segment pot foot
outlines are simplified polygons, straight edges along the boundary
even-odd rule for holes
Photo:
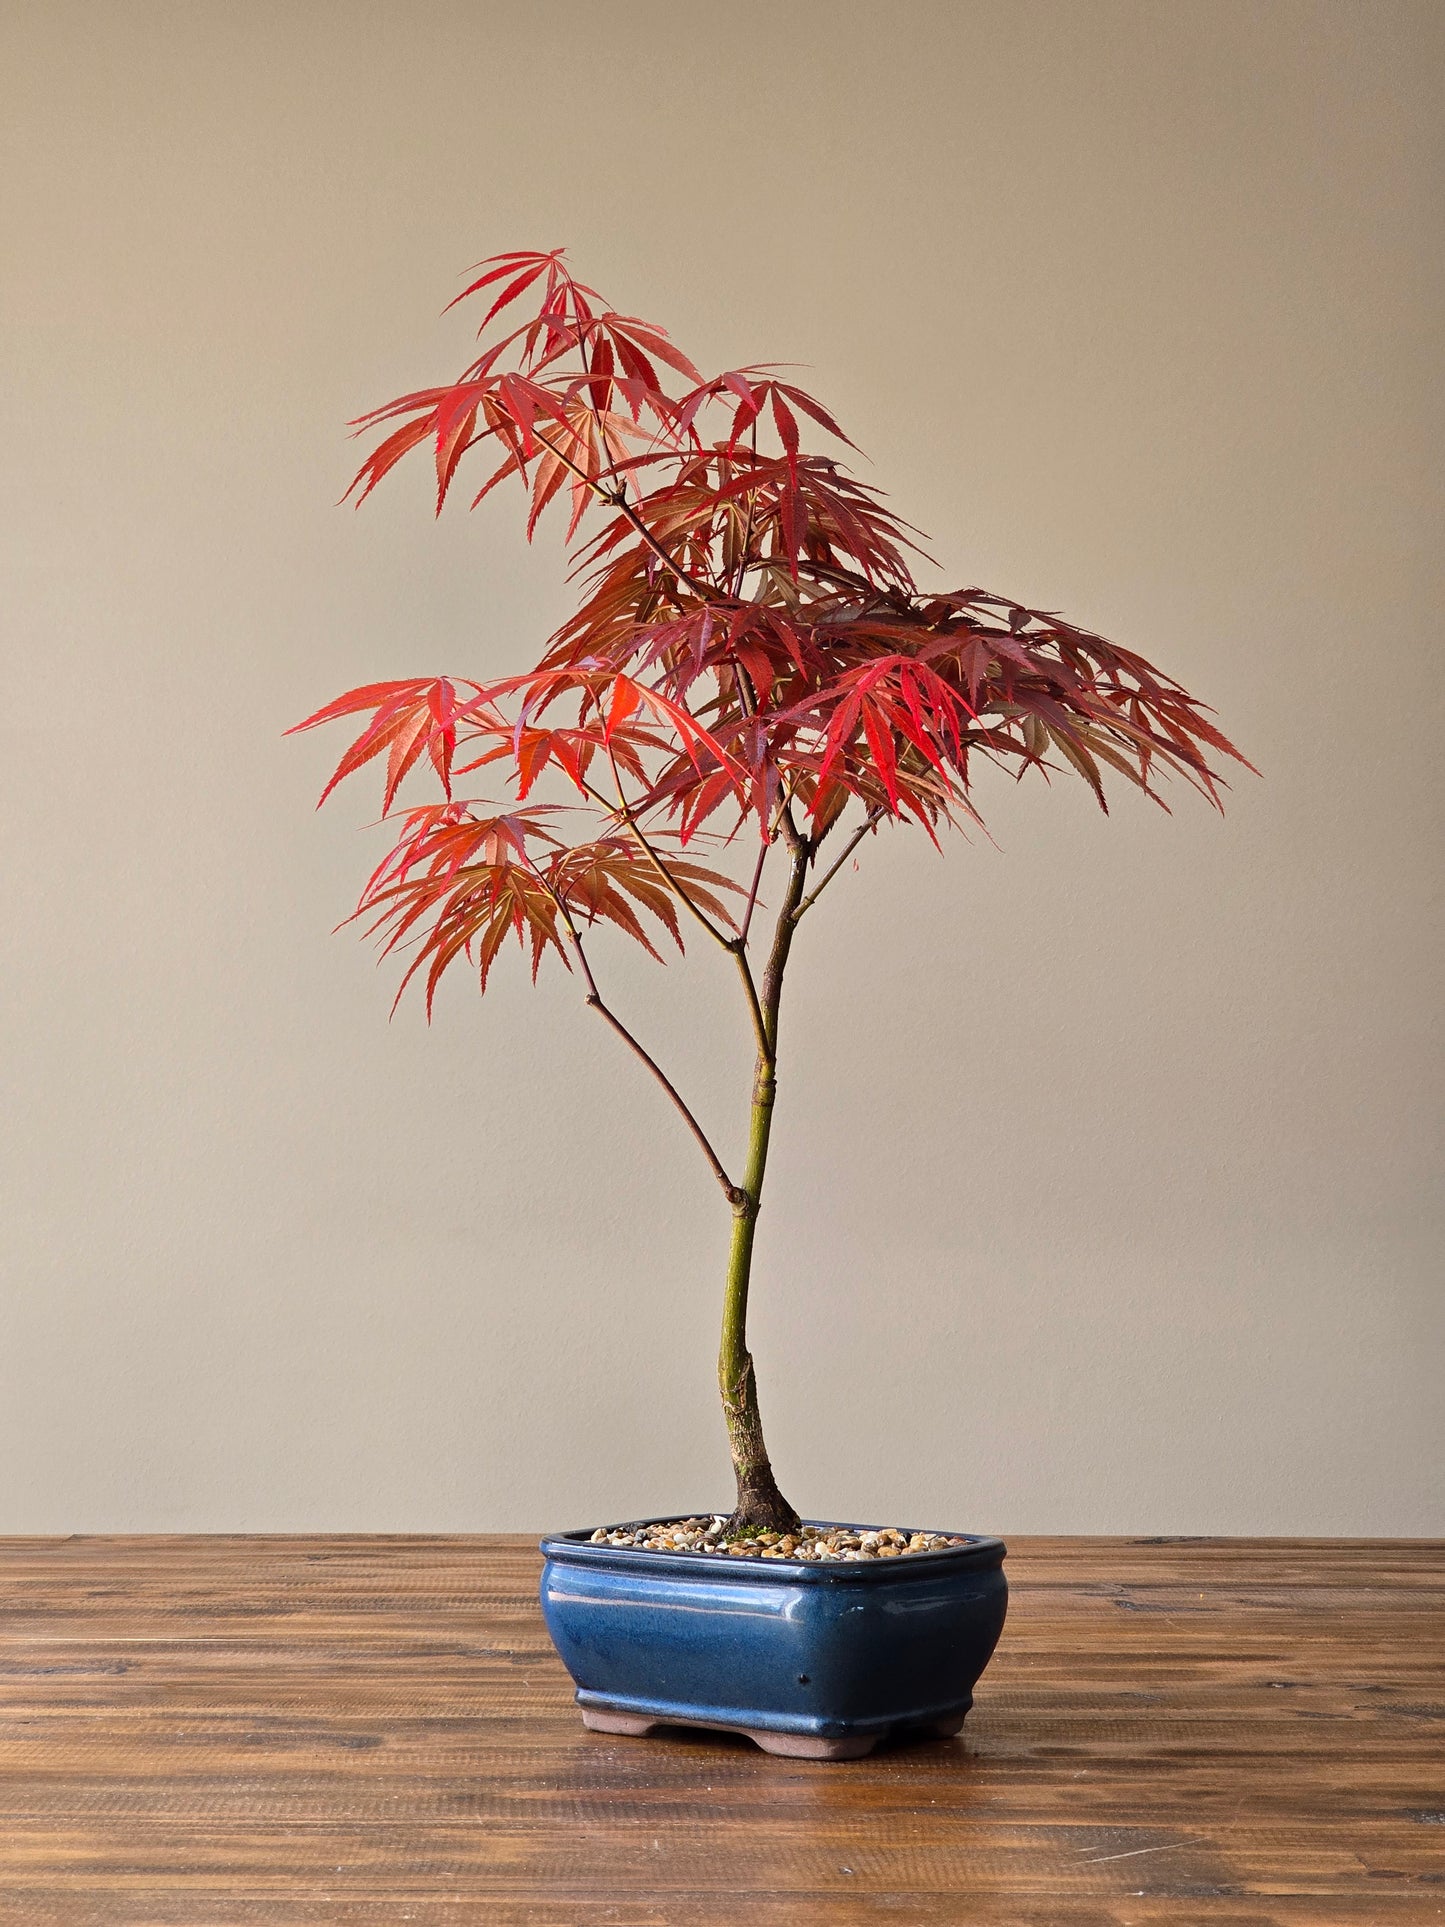
[[[967,1717],[966,1712],[960,1712],[909,1730],[911,1735],[915,1735],[920,1738],[951,1739],[960,1733]]]
[[[821,1760],[840,1760],[860,1758],[871,1752],[878,1742],[879,1735],[831,1738],[758,1729],[711,1727],[700,1721],[659,1721],[646,1716],[585,1706],[579,1709],[584,1726],[592,1731],[630,1737],[645,1737],[669,1725],[682,1732],[688,1728],[732,1732],[751,1740],[761,1749],[774,1755]]]
[[[783,1756],[830,1761],[862,1758],[873,1750],[879,1740],[877,1735],[854,1737],[832,1738],[755,1729],[744,1729],[746,1736],[767,1753]]]
[[[646,1717],[612,1712],[583,1706],[580,1712],[584,1726],[594,1731],[636,1737],[642,1737],[651,1733],[659,1723]]]

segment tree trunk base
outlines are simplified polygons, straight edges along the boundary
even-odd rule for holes
[[[778,1489],[763,1439],[753,1360],[744,1349],[739,1358],[727,1356],[726,1346],[718,1368],[737,1490],[737,1504],[725,1528],[725,1536],[736,1537],[761,1531],[798,1532],[801,1522],[798,1514]]]
[[[731,1538],[764,1531],[795,1534],[801,1527],[800,1516],[778,1489],[770,1465],[765,1462],[760,1468],[754,1467],[747,1475],[739,1474],[737,1506],[724,1527],[722,1537]]]

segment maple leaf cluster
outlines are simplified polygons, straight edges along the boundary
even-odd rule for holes
[[[733,949],[745,942],[767,852],[781,840],[810,866],[835,828],[846,853],[884,820],[917,822],[935,841],[941,825],[979,820],[972,788],[979,761],[1022,773],[1069,769],[1105,804],[1104,772],[1114,771],[1160,803],[1159,777],[1181,777],[1219,804],[1211,753],[1244,761],[1191,695],[1141,657],[1060,618],[977,588],[925,592],[913,577],[917,535],[833,457],[804,449],[803,428],[852,447],[833,417],[803,389],[756,365],[706,378],[658,326],[614,311],[569,272],[560,251],[494,256],[457,299],[486,299],[478,356],[453,384],[407,394],[360,418],[358,433],[384,432],[347,491],[360,502],[412,450],[431,450],[440,512],[466,458],[492,458],[471,506],[511,479],[526,492],[528,538],[554,501],[566,505],[568,542],[594,518],[576,558],[583,598],[530,671],[485,683],[432,676],[350,690],[296,727],[368,717],[325,789],[384,755],[384,808],[399,834],[360,899],[386,949],[414,946],[404,984],[423,971],[428,1012],[441,974],[466,957],[483,985],[509,933],[530,948],[533,974],[548,951],[587,970],[582,932],[608,922],[656,953],[656,936],[682,943],[680,908]],[[757,847],[750,890],[696,857],[752,837]],[[563,780],[595,834],[574,841],[567,810],[528,800],[547,771]],[[391,815],[402,781],[425,760],[444,800]],[[454,780],[483,769],[508,792],[504,806],[459,799]]]

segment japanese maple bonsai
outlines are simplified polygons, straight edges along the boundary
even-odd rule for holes
[[[493,256],[458,298],[489,298],[478,339],[490,342],[456,381],[406,395],[360,418],[359,433],[387,428],[348,490],[359,502],[413,449],[434,460],[439,513],[466,458],[492,457],[471,506],[514,478],[527,496],[527,537],[554,500],[566,508],[569,544],[592,514],[576,558],[585,596],[530,668],[488,681],[416,676],[351,690],[296,727],[367,716],[323,794],[373,759],[385,756],[384,811],[396,840],[365,886],[357,912],[391,949],[413,949],[401,986],[422,975],[428,1013],[441,975],[464,958],[484,988],[509,934],[529,950],[533,977],[549,952],[577,976],[585,1000],[654,1078],[696,1142],[732,1216],[718,1375],[737,1486],[726,1535],[797,1532],[799,1516],[778,1487],[765,1443],[745,1321],[773,1117],[784,979],[802,921],[865,840],[887,825],[913,824],[935,842],[944,825],[979,820],[972,781],[979,760],[1014,772],[1071,770],[1105,807],[1104,771],[1126,778],[1157,802],[1160,775],[1180,776],[1219,805],[1209,752],[1243,760],[1181,686],[1137,655],[1061,619],[977,588],[926,591],[914,580],[912,532],[831,455],[805,451],[802,426],[853,446],[823,406],[767,366],[703,376],[658,326],[615,312],[566,269],[561,251]],[[732,1173],[673,1081],[603,995],[587,947],[590,930],[607,922],[652,953],[693,926],[730,957],[751,1028],[754,1061],[746,1165]],[[403,780],[424,760],[442,799],[393,812]],[[483,771],[503,800],[485,803],[457,794],[457,779]],[[563,784],[570,801],[538,800],[546,783]]]

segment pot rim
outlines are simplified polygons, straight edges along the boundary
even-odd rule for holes
[[[903,1580],[969,1569],[988,1570],[1001,1566],[1008,1548],[997,1536],[954,1532],[944,1528],[897,1528],[935,1532],[946,1530],[966,1541],[963,1545],[908,1555],[894,1559],[809,1561],[785,1557],[767,1560],[758,1557],[684,1551],[671,1552],[591,1542],[592,1526],[544,1536],[538,1546],[548,1561],[692,1578],[707,1576],[725,1583],[774,1579],[795,1583],[877,1583],[881,1580]],[[802,1523],[824,1529],[877,1530],[842,1521],[807,1519]],[[670,1523],[680,1515],[672,1513],[622,1523],[631,1527]]]

